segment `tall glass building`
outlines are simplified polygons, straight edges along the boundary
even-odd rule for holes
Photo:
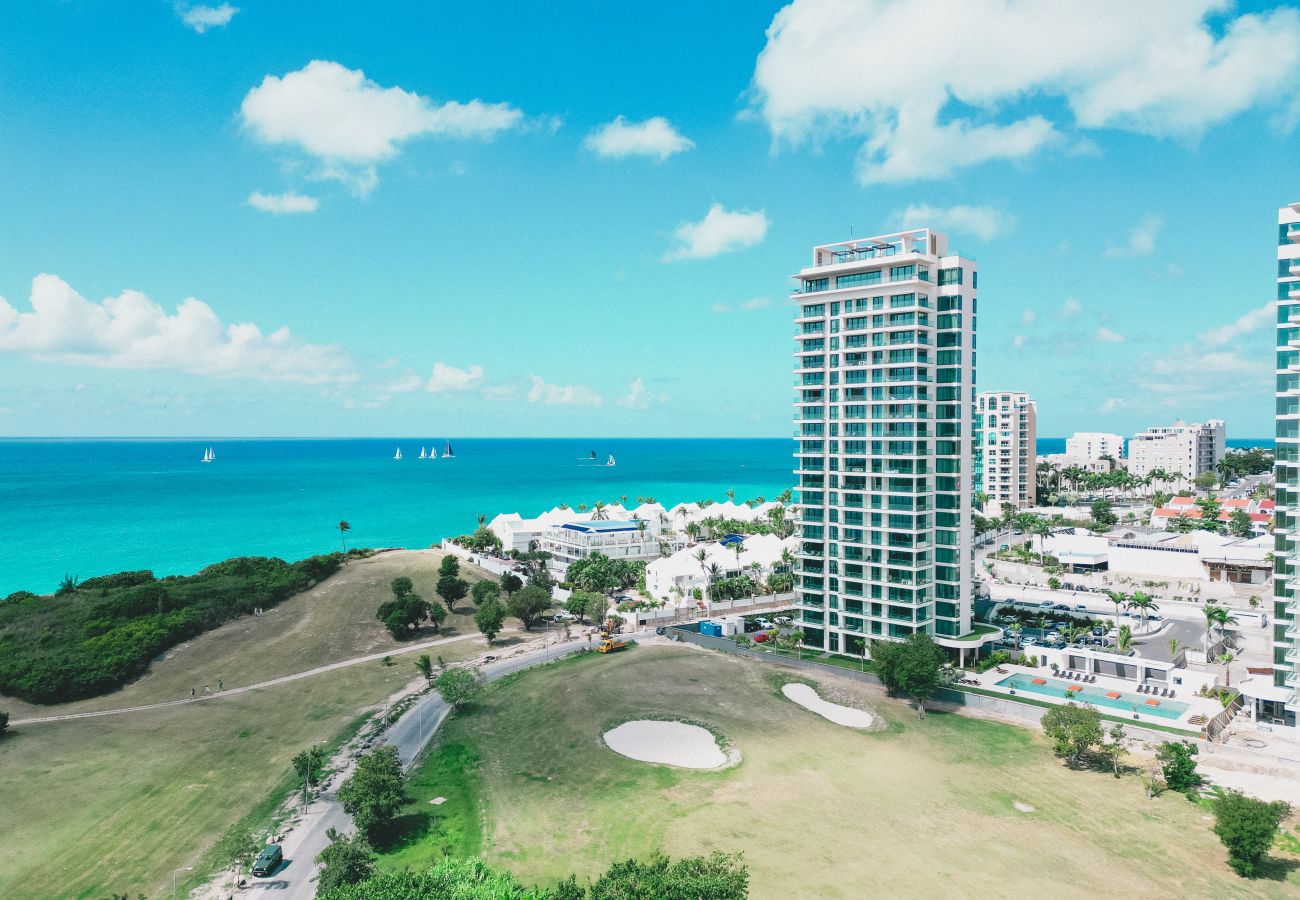
[[[1297,524],[1300,513],[1300,202],[1281,208],[1278,215],[1276,429],[1276,491],[1274,639],[1274,687],[1280,689],[1274,699],[1257,700],[1257,715],[1295,726],[1298,706],[1297,685],[1300,668],[1300,574],[1296,550]]]
[[[972,420],[974,400],[977,268],[974,260],[949,253],[947,235],[926,228],[813,247],[811,264],[796,275],[795,432],[800,536],[796,601],[807,646],[856,656],[873,639],[903,640],[915,631],[928,632],[943,646],[972,648]]]

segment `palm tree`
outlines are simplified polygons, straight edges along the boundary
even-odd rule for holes
[[[738,571],[743,571],[740,561],[740,556],[742,552],[746,552],[742,541],[736,541],[733,545],[733,551],[735,554],[737,567]]]
[[[486,514],[479,513],[477,517],[478,525],[480,528],[485,527],[487,519]]]
[[[1115,605],[1116,609],[1115,619],[1118,620],[1120,615],[1121,607],[1129,602],[1128,595],[1120,591],[1107,590],[1105,592]]]
[[[349,522],[345,520],[341,520],[336,527],[340,534],[342,543],[343,553],[347,554],[346,534],[352,530]]]
[[[1225,682],[1225,686],[1230,686],[1230,665],[1235,659],[1235,653],[1228,651],[1220,655],[1215,661],[1224,666]]]
[[[1131,649],[1132,641],[1131,627],[1126,624],[1119,627],[1116,643],[1116,648],[1121,654],[1125,654]]]
[[[711,616],[711,607],[713,587],[716,581],[722,577],[723,571],[718,563],[711,563],[706,570],[706,577],[708,588],[708,593],[706,594],[708,611]]]
[[[1145,631],[1147,623],[1149,612],[1158,610],[1159,607],[1155,604],[1153,597],[1140,591],[1129,596],[1127,605],[1131,609],[1135,609],[1139,611],[1143,630]]]
[[[986,492],[980,491],[975,494],[975,500],[981,511],[985,507],[991,496]]]
[[[697,543],[702,530],[701,524],[697,521],[689,521],[686,525],[684,530],[690,539],[691,543]]]
[[[1020,635],[1024,625],[1018,621],[1008,625],[1008,630],[1014,635],[1014,649],[1018,651],[1020,650]]]
[[[591,517],[593,521],[606,520],[605,506],[607,505],[602,501],[598,500],[594,502],[592,509],[592,515]]]
[[[1182,642],[1175,638],[1171,638],[1168,643],[1171,660],[1176,661],[1183,648]]]
[[[701,547],[691,556],[701,565],[702,574],[705,580],[705,602],[707,607],[708,601],[708,572],[707,561],[708,555],[705,548]]]
[[[1228,609],[1211,603],[1206,605],[1203,609],[1203,614],[1206,622],[1205,643],[1205,651],[1208,657],[1213,632],[1217,629],[1221,632],[1227,625],[1237,624],[1238,620]]]
[[[729,501],[734,504],[735,496],[735,489],[728,489],[725,493]]]

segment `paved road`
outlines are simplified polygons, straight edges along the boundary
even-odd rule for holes
[[[477,632],[403,646],[399,648],[345,660],[293,674],[253,684],[227,689],[220,692],[195,697],[121,708],[29,718],[11,721],[12,726],[97,717],[152,710],[215,700],[263,688],[279,685],[343,668],[380,660],[387,656],[396,656],[457,642],[482,637]]]
[[[286,865],[271,879],[250,879],[247,895],[285,900],[312,900],[315,895],[316,858],[329,842],[326,835],[331,826],[344,834],[354,831],[350,817],[344,812],[334,792],[351,771],[351,764],[335,776],[329,788],[310,804],[306,820],[287,836],[283,844]],[[430,691],[414,704],[386,732],[383,743],[396,747],[404,769],[408,769],[435,734],[450,710],[436,692]],[[586,636],[506,657],[481,666],[485,680],[492,681],[526,668],[558,658],[567,652],[596,644],[596,639],[588,640]],[[643,640],[653,632],[644,630],[624,636]]]

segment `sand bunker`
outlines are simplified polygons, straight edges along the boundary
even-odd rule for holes
[[[627,722],[603,734],[604,742],[615,752],[636,760],[688,768],[703,769],[720,768],[728,763],[728,757],[718,746],[713,734],[701,727],[673,721],[636,720]]]
[[[1023,813],[1032,813],[1036,810],[1032,805],[1019,801],[1014,801],[1013,806],[1016,811]]]
[[[868,728],[875,722],[873,715],[865,711],[832,703],[822,699],[810,685],[797,683],[785,684],[782,690],[784,695],[797,704],[837,724],[855,728]]]

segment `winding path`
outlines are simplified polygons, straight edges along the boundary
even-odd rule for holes
[[[470,639],[481,638],[476,632],[419,643],[396,649],[355,657],[304,671],[248,685],[226,689],[220,692],[179,699],[120,708],[19,719],[10,722],[10,727],[146,711],[211,701],[306,678],[347,667],[380,660],[388,656],[396,656]]]

